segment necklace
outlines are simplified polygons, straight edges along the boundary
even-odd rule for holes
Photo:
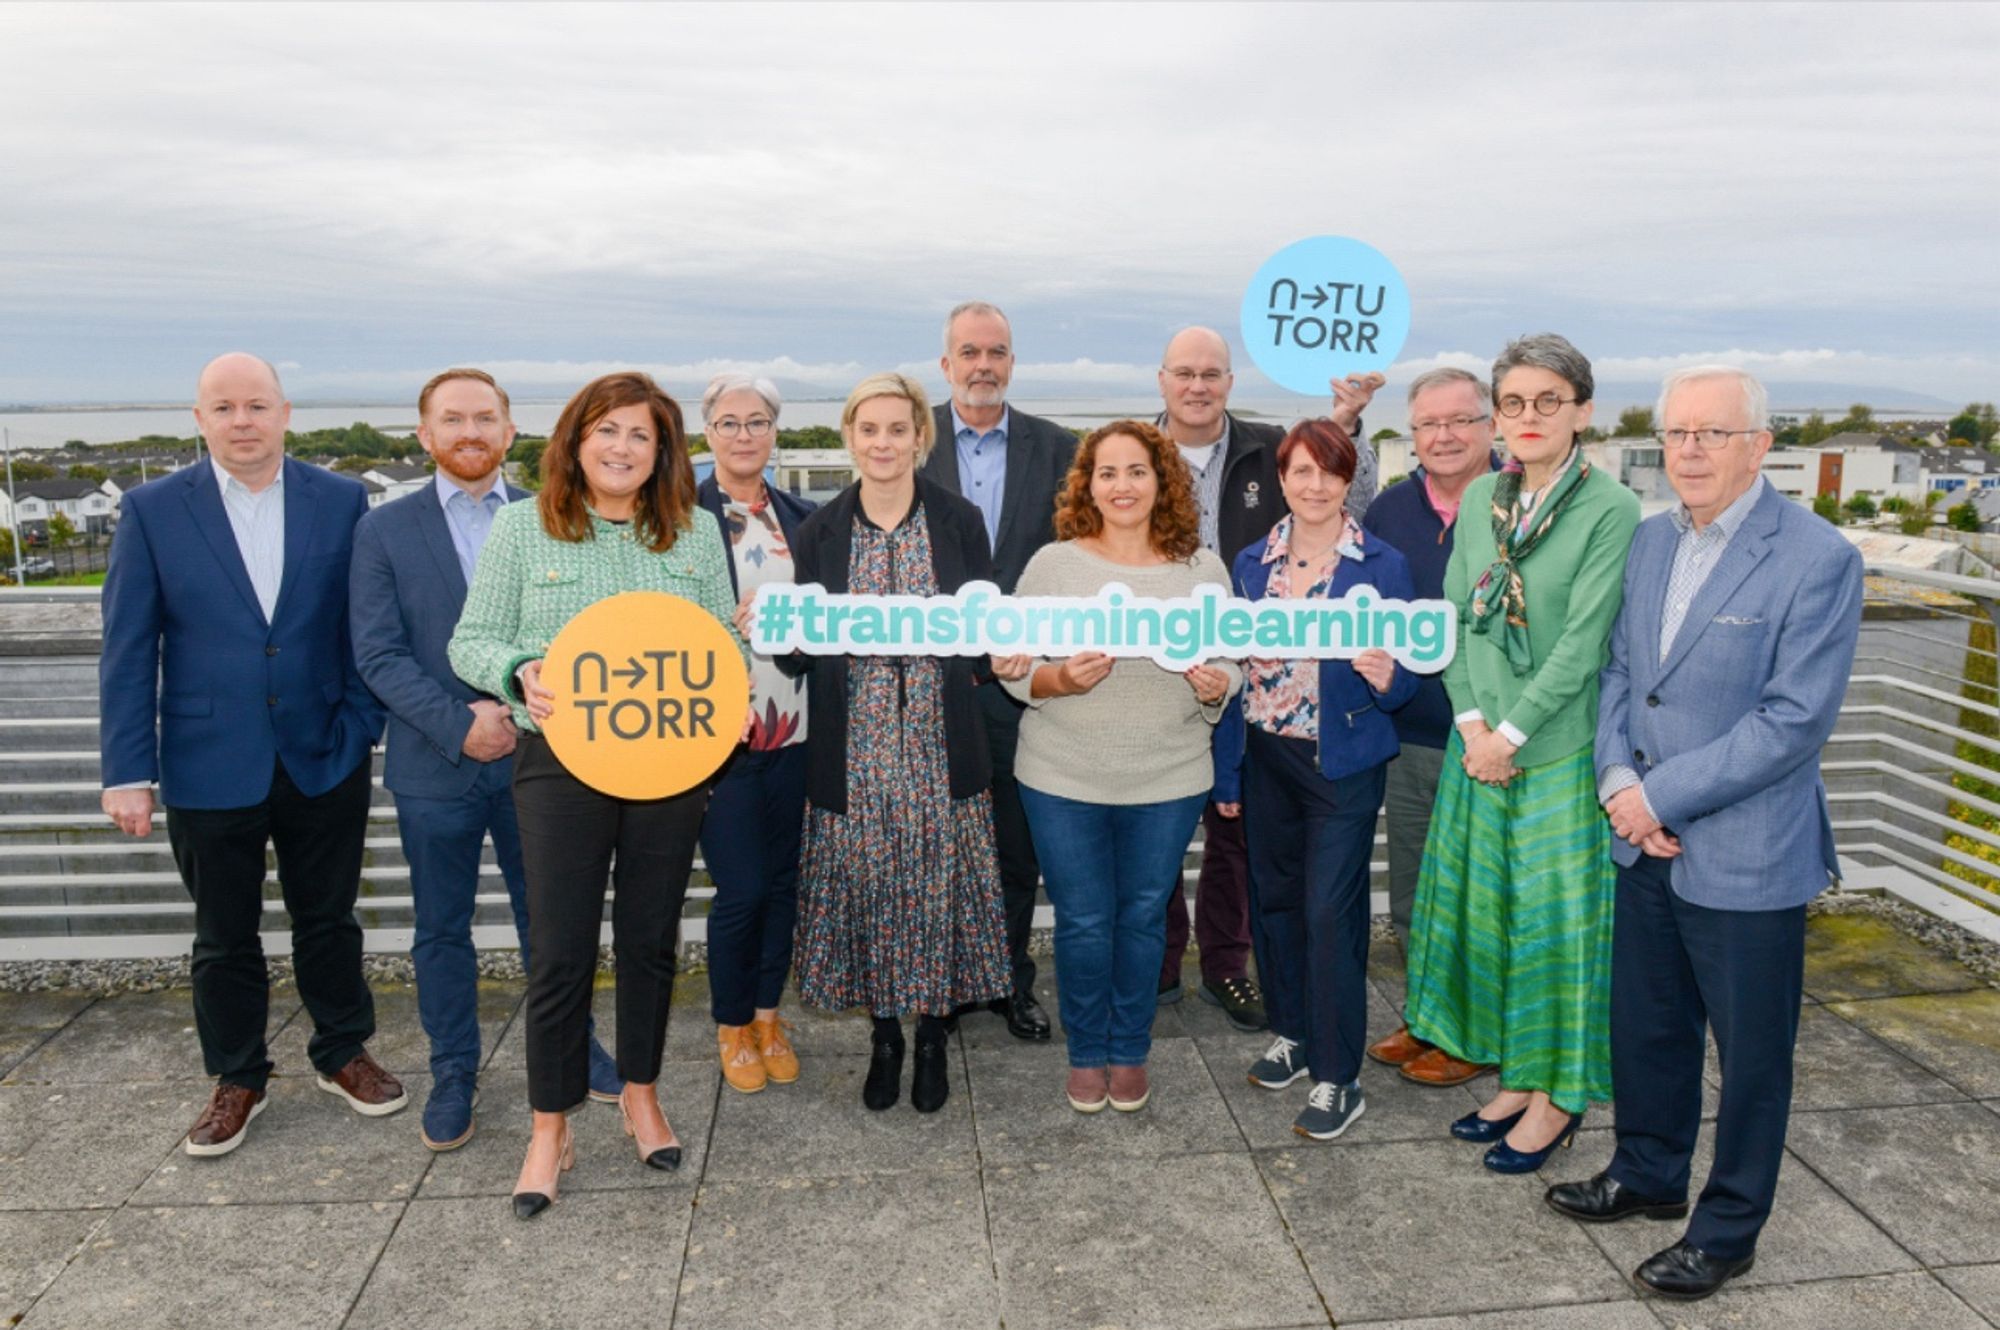
[[[1326,556],[1337,548],[1338,541],[1323,548],[1315,554],[1308,556],[1293,555],[1297,568],[1307,568],[1318,562],[1324,560]]]

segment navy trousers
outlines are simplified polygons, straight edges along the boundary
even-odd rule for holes
[[[1803,971],[1805,907],[1765,911],[1726,911],[1695,905],[1673,894],[1668,861],[1643,855],[1635,866],[1617,870],[1610,1028],[1618,1147],[1607,1172],[1621,1185],[1645,1196],[1672,1201],[1686,1196],[1701,1110],[1705,1025],[1714,1029],[1723,1081],[1714,1145],[1714,1163],[1685,1233],[1690,1244],[1715,1257],[1734,1260],[1750,1256],[1772,1205],[1787,1132]]]
[[[465,795],[449,799],[397,794],[396,805],[400,839],[410,870],[416,924],[412,950],[421,1023],[431,1046],[430,1068],[437,1077],[452,1072],[475,1074],[481,1062],[477,959],[472,937],[483,846],[489,830],[507,893],[525,970],[529,963],[526,891],[519,833],[511,790],[512,762],[504,760],[488,764]]]
[[[757,1009],[777,1008],[790,967],[797,902],[797,878],[805,811],[806,743],[765,751],[738,750],[712,791],[699,838],[704,861],[716,891],[708,918],[708,949],[712,1015],[718,1025],[749,1025]]]
[[[1366,1033],[1366,971],[1369,943],[1369,871],[1375,821],[1384,794],[1384,764],[1332,781],[1321,774],[1313,741],[1277,737],[1250,725],[1245,764],[1244,816],[1250,868],[1251,920],[1261,936],[1256,950],[1272,1031],[1301,1044],[1313,1081],[1347,1085],[1357,1080]]]

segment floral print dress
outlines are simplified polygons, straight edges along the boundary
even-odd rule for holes
[[[989,792],[952,799],[944,735],[941,662],[923,657],[851,657],[848,662],[847,814],[808,806],[804,831],[795,960],[800,996],[809,1006],[838,1010],[864,1006],[874,1016],[945,1015],[959,1005],[1005,996],[1011,985]],[[848,582],[853,593],[931,595],[939,593],[921,505],[891,532],[856,514]]]

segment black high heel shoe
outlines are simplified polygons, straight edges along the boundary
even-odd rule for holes
[[[573,1137],[566,1123],[563,1129],[559,1153],[557,1178],[551,1180],[548,1192],[518,1191],[512,1195],[512,1209],[516,1218],[524,1221],[534,1218],[554,1204],[556,1197],[556,1185],[561,1173],[573,1168],[575,1158]]]
[[[1454,1121],[1450,1127],[1450,1134],[1458,1140],[1476,1143],[1489,1143],[1503,1139],[1525,1113],[1525,1108],[1505,1118],[1494,1120],[1482,1119],[1477,1110]]]
[[[928,1040],[920,1036],[917,1041],[911,1091],[911,1105],[917,1112],[932,1113],[941,1109],[948,1100],[949,1086],[946,1046],[942,1038]]]
[[[682,1148],[678,1144],[662,1147],[646,1153],[643,1144],[638,1142],[636,1131],[628,1110],[621,1095],[619,1103],[625,1134],[634,1139],[642,1160],[646,1166],[663,1171],[678,1171],[682,1162]]]
[[[1484,1166],[1491,1171],[1510,1174],[1532,1173],[1538,1171],[1556,1149],[1570,1147],[1583,1120],[1583,1114],[1570,1114],[1568,1124],[1545,1147],[1535,1151],[1519,1151],[1508,1145],[1504,1138],[1490,1147],[1483,1157]]]
[[[878,1035],[873,1040],[870,1065],[863,1087],[862,1097],[865,1107],[873,1111],[882,1111],[893,1107],[900,1097],[905,1045],[900,1036],[893,1042]]]

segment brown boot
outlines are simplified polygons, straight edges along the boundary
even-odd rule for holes
[[[752,1026],[718,1025],[718,1045],[723,1077],[731,1088],[743,1093],[753,1093],[763,1090],[767,1082],[767,1070],[757,1048]]]
[[[774,1083],[788,1084],[797,1080],[799,1073],[798,1059],[787,1038],[789,1027],[783,1019],[774,1016],[769,1019],[755,1019],[750,1027],[754,1044],[769,1080]]]
[[[1440,1048],[1433,1047],[1403,1065],[1400,1074],[1407,1080],[1428,1086],[1445,1087],[1460,1085],[1496,1069],[1492,1066],[1468,1062],[1452,1057]]]
[[[1366,1051],[1369,1057],[1382,1064],[1399,1067],[1404,1066],[1434,1046],[1413,1036],[1406,1025],[1400,1027],[1392,1034],[1368,1047]]]

